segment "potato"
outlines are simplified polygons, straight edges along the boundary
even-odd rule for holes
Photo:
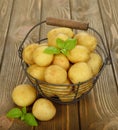
[[[68,76],[72,83],[77,83],[86,81],[90,79],[91,77],[92,79],[93,74],[91,68],[87,63],[83,62],[78,62],[80,63],[75,63],[75,64],[71,66],[68,72]]]
[[[64,55],[62,54],[57,54],[59,55],[55,55],[53,61],[54,66],[55,65],[59,65],[60,66],[66,70],[68,70],[68,69],[70,65],[68,58]]]
[[[57,47],[56,39],[59,38],[63,40],[64,41],[68,39],[68,36],[66,34],[60,33],[59,34],[55,35],[57,36],[53,35],[52,36],[48,38],[48,44],[49,46],[53,46]]]
[[[91,53],[90,56],[90,60],[89,58],[88,64],[91,68],[94,75],[95,75],[99,72],[102,65],[102,59],[100,55],[96,53]]]
[[[33,105],[32,112],[35,117],[39,120],[42,121],[46,121],[50,120],[54,117],[56,113],[56,109],[52,102],[46,99],[42,98],[41,98],[37,100],[36,100],[34,104]]]
[[[44,74],[46,67],[42,67],[35,64],[30,66],[27,68],[27,73],[28,73],[33,77],[39,80],[45,81],[44,80]]]
[[[16,86],[13,90],[12,94],[12,98],[15,104],[22,107],[28,106],[32,104],[35,100],[37,96],[37,93],[35,88],[27,84],[23,84]]]
[[[62,27],[63,28],[57,28],[53,29],[50,31],[49,31],[47,35],[48,39],[48,44],[49,46],[53,46],[57,47],[56,39],[59,38],[65,41],[66,40],[69,38],[73,37],[74,33],[73,32],[70,28],[66,28]]]
[[[81,45],[76,45],[75,48],[72,49],[67,56],[69,60],[73,63],[76,63],[81,61],[82,62],[87,61],[89,58],[90,51],[85,47]]]
[[[43,77],[45,77],[45,81],[49,82],[47,83],[57,84],[61,84],[65,82],[67,78],[67,74],[66,70],[61,67],[57,65],[50,65],[50,66],[46,68],[45,72],[45,76]]]
[[[40,66],[46,66],[50,65],[53,60],[53,54],[48,54],[43,51],[49,46],[39,46],[33,53],[33,59],[35,63],[36,64]]]
[[[79,45],[84,45],[85,46],[91,51],[95,50],[97,45],[97,39],[92,35],[86,32],[81,32],[77,34],[76,34],[74,38],[76,38]]]
[[[34,51],[39,45],[40,44],[33,43],[31,44],[30,44],[24,48],[22,55],[23,59],[26,63],[30,65],[33,64],[34,64],[34,62],[32,56],[32,55]]]

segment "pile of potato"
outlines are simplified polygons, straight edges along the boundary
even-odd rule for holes
[[[74,34],[74,32],[69,28],[55,28],[48,32],[47,36],[48,40],[47,43],[40,43],[42,44],[33,43],[25,47],[22,55],[23,59],[29,66],[27,69],[27,71],[30,75],[39,80],[49,82],[47,83],[52,84],[52,85],[46,85],[41,84],[40,87],[45,95],[52,97],[56,96],[57,97],[62,101],[64,102],[73,100],[77,86],[72,86],[72,84],[77,84],[77,83],[86,81],[90,79],[94,76],[99,72],[103,62],[101,56],[97,53],[95,51],[97,44],[97,38],[87,32],[83,31],[79,32],[78,34]],[[51,46],[57,47],[56,40],[58,37],[64,41],[68,39],[69,38],[73,38],[77,39],[77,43],[75,47],[71,50],[69,51],[68,55],[65,55],[61,53],[59,54],[48,54],[43,51],[48,47]],[[90,84],[84,85],[84,84],[80,86],[77,96],[78,97],[89,89],[92,85],[92,83],[88,83]],[[66,86],[62,86],[59,84],[62,84]],[[58,84],[57,85],[53,85],[54,84]]]

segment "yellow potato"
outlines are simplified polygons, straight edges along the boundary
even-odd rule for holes
[[[91,77],[92,79],[93,74],[91,68],[87,63],[83,62],[78,62],[80,63],[75,63],[75,64],[71,66],[68,72],[68,76],[72,83],[77,83],[86,81],[90,79]]]
[[[67,56],[69,60],[73,63],[81,62],[82,61],[83,62],[88,60],[89,58],[90,51],[84,46],[80,45],[76,45],[75,48],[72,49]]]
[[[33,77],[39,80],[43,80],[44,82],[44,74],[46,67],[42,67],[35,64],[33,65],[32,65],[27,68],[27,72]]]
[[[97,45],[97,39],[92,35],[86,32],[81,32],[77,34],[76,34],[74,38],[76,38],[79,45],[84,45],[85,46],[91,51],[95,50]]]
[[[49,46],[39,46],[33,53],[33,59],[35,63],[36,64],[40,66],[46,66],[50,65],[53,60],[53,54],[48,54],[43,51]]]
[[[34,64],[34,62],[32,56],[32,55],[34,51],[39,45],[40,44],[33,43],[31,44],[30,44],[24,48],[22,55],[23,59],[26,63],[30,65],[33,64]]]
[[[57,54],[59,55],[55,55],[53,61],[54,66],[55,65],[59,65],[60,66],[66,70],[68,70],[68,69],[70,65],[69,61],[66,56],[62,54]]]
[[[49,46],[53,46],[57,47],[56,39],[59,38],[65,41],[66,40],[69,38],[73,37],[74,33],[73,32],[70,28],[66,28],[62,27],[61,28],[57,28],[53,29],[50,31],[49,31],[47,35],[48,39],[48,44]]]
[[[13,90],[12,94],[12,98],[15,104],[22,107],[31,105],[35,100],[37,96],[37,92],[36,92],[35,88],[27,84],[23,84],[16,86]]]
[[[45,72],[45,76],[43,77],[45,77],[45,81],[49,82],[47,83],[57,84],[61,84],[65,82],[67,78],[67,74],[66,70],[61,67],[57,65],[50,65],[50,66],[46,68]]]
[[[46,121],[50,120],[54,117],[56,113],[56,109],[52,102],[46,99],[42,98],[41,98],[37,100],[36,100],[33,106],[32,111],[33,115],[39,120],[42,121]]]
[[[63,40],[64,41],[68,39],[68,36],[66,34],[60,33],[59,34],[55,35],[57,36],[53,35],[52,36],[48,38],[48,44],[49,46],[53,46],[57,47],[56,39],[59,38]]]
[[[90,56],[90,60],[89,58],[88,64],[91,68],[94,75],[95,75],[99,72],[102,65],[102,59],[100,55],[96,53],[91,53]]]

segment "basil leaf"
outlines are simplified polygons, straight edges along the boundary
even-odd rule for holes
[[[44,50],[45,53],[52,54],[59,54],[60,52],[61,51],[57,48],[52,46],[48,47]]]
[[[27,113],[26,108],[27,107],[24,107],[21,109],[24,114],[26,114]]]
[[[38,124],[34,116],[32,115],[34,114],[28,113],[27,113],[24,118],[24,120],[28,125],[33,126],[38,126]]]
[[[58,48],[63,49],[64,47],[65,42],[63,40],[59,38],[56,39],[57,46]]]
[[[60,51],[66,56],[67,56],[69,52],[67,51],[69,50],[63,49]]]
[[[70,51],[71,50],[75,47],[77,43],[77,39],[72,39],[70,38],[65,41],[65,45],[64,48]]]
[[[18,108],[14,108],[12,109],[7,113],[7,117],[12,118],[18,118],[22,116],[22,111]]]

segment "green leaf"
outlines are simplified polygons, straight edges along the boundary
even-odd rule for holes
[[[61,51],[57,48],[52,46],[48,47],[44,50],[45,53],[52,54],[59,54],[60,52]]]
[[[20,118],[22,115],[22,111],[18,108],[14,108],[12,109],[7,113],[7,117],[12,118]]]
[[[70,38],[66,40],[65,43],[64,49],[65,47],[65,49],[70,51],[71,49],[72,51],[73,47],[74,49],[77,43],[77,39],[72,39]]]
[[[27,113],[24,118],[24,120],[28,125],[33,126],[38,126],[38,124],[34,116],[32,115],[34,114],[28,113]]]
[[[64,47],[65,42],[61,39],[59,38],[57,38],[56,41],[57,47],[61,49],[65,48]]]
[[[27,113],[26,108],[27,107],[24,107],[21,109],[24,114],[26,114]]]
[[[67,56],[69,52],[67,51],[69,50],[63,49],[60,51],[65,55]]]

